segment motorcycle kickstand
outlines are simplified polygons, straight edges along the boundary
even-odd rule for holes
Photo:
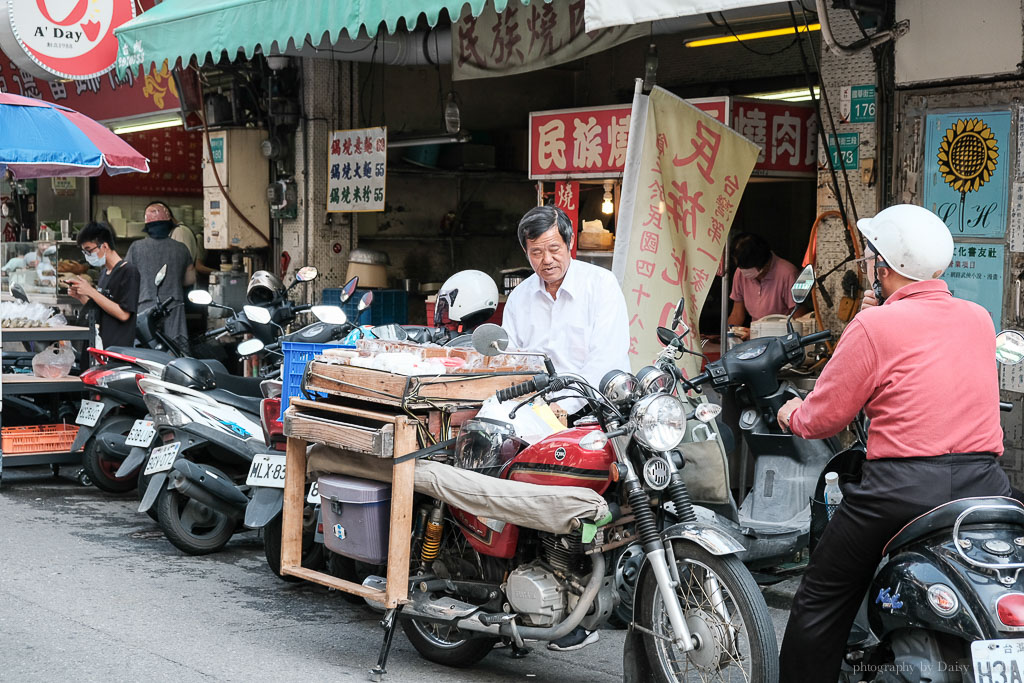
[[[380,683],[387,672],[386,667],[387,660],[390,652],[393,637],[398,621],[398,615],[404,605],[400,605],[397,607],[388,609],[381,621],[380,625],[384,630],[383,640],[377,664],[370,672],[371,680],[376,683]]]

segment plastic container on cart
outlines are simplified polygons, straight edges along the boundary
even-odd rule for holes
[[[300,396],[302,379],[307,363],[327,348],[355,349],[355,346],[338,343],[317,344],[313,343],[281,341],[281,345],[284,356],[282,371],[281,417],[283,421],[284,413],[288,407],[290,398]],[[314,394],[321,397],[325,394]]]
[[[2,428],[2,451],[9,455],[68,451],[75,439],[79,428],[77,425],[59,424],[46,425],[8,427]]]
[[[322,503],[324,542],[328,549],[340,555],[371,564],[385,564],[388,555],[391,485],[387,483],[339,475],[320,476],[318,485]]]

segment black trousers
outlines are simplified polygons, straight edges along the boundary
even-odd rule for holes
[[[838,680],[846,643],[852,624],[888,541],[910,520],[938,505],[961,497],[1010,495],[1009,482],[996,457],[989,455],[948,454],[932,457],[870,460],[865,463],[861,482],[845,489],[843,501],[835,512],[811,558],[795,597],[780,653],[780,682],[785,683],[812,683],[818,681],[833,683]]]

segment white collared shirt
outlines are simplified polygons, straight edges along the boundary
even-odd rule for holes
[[[616,277],[607,269],[573,259],[554,300],[546,290],[543,282],[536,273],[518,285],[508,297],[504,310],[502,325],[509,334],[510,345],[523,350],[545,352],[552,361],[557,372],[570,372],[582,375],[596,390],[602,377],[611,369],[630,370],[628,320],[625,300]],[[571,413],[579,409],[583,402],[561,401],[562,406]]]

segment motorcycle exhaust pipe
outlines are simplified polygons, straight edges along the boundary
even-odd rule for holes
[[[217,476],[202,466],[187,460],[178,459],[170,475],[171,484],[182,494],[194,499],[234,519],[243,518],[249,499],[230,481]]]

